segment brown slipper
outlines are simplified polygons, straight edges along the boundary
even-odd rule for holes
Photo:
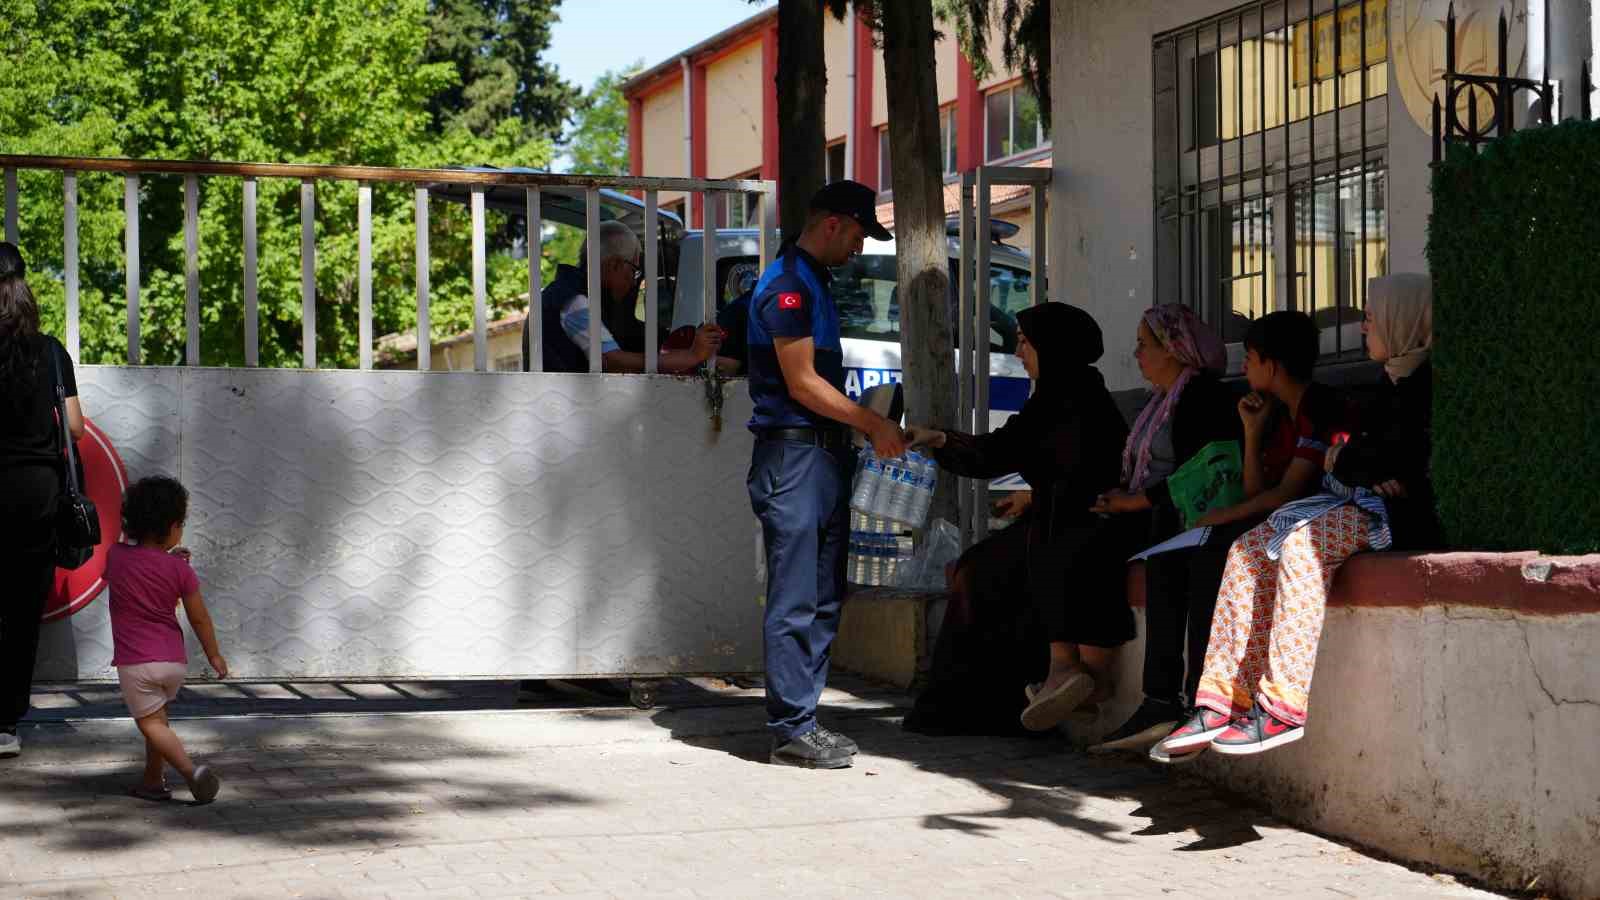
[[[171,791],[164,788],[158,789],[149,788],[141,784],[126,787],[125,793],[131,797],[152,802],[163,802],[171,800],[172,796]]]
[[[1054,689],[1036,694],[1034,700],[1021,714],[1021,724],[1030,731],[1047,731],[1059,725],[1093,693],[1095,685],[1093,677],[1084,672],[1075,672]]]

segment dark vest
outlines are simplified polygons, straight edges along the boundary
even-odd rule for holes
[[[587,290],[587,274],[582,268],[559,264],[555,279],[542,290],[540,314],[542,326],[543,372],[587,373],[590,369],[586,350],[578,347],[566,334],[561,323],[561,311],[571,299]],[[523,371],[531,371],[530,332],[526,318],[522,336],[523,354]],[[596,304],[591,301],[591,322]]]

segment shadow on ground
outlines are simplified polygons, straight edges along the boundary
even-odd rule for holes
[[[911,763],[920,770],[970,782],[1004,802],[1003,808],[926,816],[925,828],[958,830],[981,838],[1001,820],[1032,819],[1091,835],[1111,843],[1128,843],[1140,837],[1194,832],[1198,838],[1180,849],[1189,851],[1222,849],[1262,840],[1258,827],[1276,822],[1270,815],[1196,778],[1156,767],[1127,755],[1100,756],[1083,753],[1055,734],[1041,737],[929,736],[902,731],[900,724],[911,702],[903,692],[852,681],[848,687],[873,702],[830,706],[825,697],[818,718],[858,741],[865,756],[887,757]],[[762,727],[765,717],[760,688],[739,694],[744,719],[721,733],[704,733],[703,724],[676,705],[654,712],[652,719],[684,743],[725,753],[752,764],[768,764],[770,741]],[[1139,804],[1129,815],[1149,823],[1132,830],[1118,823],[1113,807],[1125,807],[1129,801]]]
[[[178,701],[172,707],[174,724],[197,760],[211,764],[223,777],[223,795],[216,804],[195,805],[175,772],[167,771],[175,799],[156,803],[127,796],[126,790],[139,776],[140,739],[124,710],[117,716],[96,714],[98,705],[90,702],[70,715],[46,710],[23,728],[24,741],[36,748],[3,771],[7,803],[28,811],[22,821],[7,823],[7,835],[26,838],[49,850],[83,859],[107,851],[156,849],[175,832],[226,837],[246,835],[294,850],[341,850],[404,842],[415,835],[410,820],[424,813],[446,811],[517,815],[574,808],[600,802],[578,790],[540,783],[521,752],[471,743],[456,737],[442,743],[435,719],[428,716],[381,716],[351,738],[351,719],[344,715],[261,715],[227,719],[228,734],[237,735],[246,727],[248,738],[225,741],[218,713],[208,705]],[[80,765],[62,764],[63,751],[82,736],[87,750]],[[463,698],[439,698],[441,708],[458,708]],[[474,762],[466,768],[438,766],[441,760]],[[407,707],[427,707],[427,702],[412,698]],[[126,742],[114,740],[126,724]],[[377,702],[355,700],[351,707]]]

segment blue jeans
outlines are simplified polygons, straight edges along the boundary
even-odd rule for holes
[[[768,730],[780,744],[816,729],[815,710],[828,677],[831,645],[836,634],[845,590],[849,519],[849,498],[856,454],[853,450],[831,451],[798,441],[757,439],[747,483],[752,506],[763,527],[768,578],[765,607],[764,637]]]

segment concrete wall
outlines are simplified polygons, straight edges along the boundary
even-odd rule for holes
[[[953,28],[942,26],[943,39],[936,42],[935,51],[937,102],[941,107],[956,101],[959,81],[959,50]],[[875,48],[873,56],[874,74],[871,121],[875,128],[885,125],[888,121],[884,59],[882,48]],[[997,66],[1003,66],[997,49],[991,55]]]
[[[1450,554],[1419,556],[1363,553],[1337,572],[1318,657],[1306,734],[1295,744],[1254,757],[1203,756],[1191,770],[1259,800],[1286,819],[1408,860],[1466,873],[1504,889],[1522,889],[1537,877],[1539,890],[1570,897],[1600,897],[1600,771],[1592,761],[1600,742],[1600,621],[1600,557],[1554,558],[1528,554]],[[1138,638],[1121,650],[1116,698],[1073,737],[1086,743],[1121,723],[1139,704],[1145,628],[1141,607]],[[1143,577],[1136,567],[1130,574],[1130,596],[1142,605]]]
[[[999,27],[990,27],[987,37],[987,53],[991,69],[991,73],[979,81],[980,91],[986,91],[991,88],[1013,80],[1021,74],[1005,66],[1003,48],[1003,35]]]
[[[716,136],[714,140],[708,140],[706,150],[707,172],[719,177],[728,177],[760,168],[761,163],[762,67],[762,45],[759,38],[706,66],[706,118],[708,131]]]
[[[827,88],[824,101],[824,143],[831,142],[845,138],[850,122],[850,96],[848,75],[850,62],[850,32],[855,24],[847,17],[846,21],[838,21],[830,15],[824,15],[824,59],[827,81]]]
[[[1052,298],[1084,307],[1098,318],[1110,346],[1131,346],[1142,309],[1174,298],[1153,296],[1153,66],[1151,53],[1154,36],[1230,10],[1236,5],[1225,0],[1056,0],[1052,8],[1053,134],[1055,175],[1052,190],[1051,258],[1057,263],[1051,285]],[[1402,91],[1412,69],[1397,70],[1395,41],[1409,23],[1426,35],[1437,29],[1449,0],[1390,0],[1391,44],[1388,107],[1389,196],[1389,271],[1426,271],[1425,252],[1431,137],[1408,110]],[[1552,1],[1552,27],[1565,23],[1573,28],[1557,32],[1551,75],[1575,86],[1582,57],[1594,52],[1580,29],[1589,22],[1590,0]],[[1112,390],[1123,390],[1141,386],[1133,359],[1122,356],[1101,362]],[[1476,8],[1490,28],[1500,7],[1489,0],[1462,0],[1456,4],[1459,17]],[[1514,48],[1527,44],[1520,30],[1512,42]]]
[[[645,97],[642,104],[643,162],[643,175],[659,177],[682,177],[687,173],[684,153],[684,104],[686,100],[680,80],[671,85]],[[662,192],[659,199],[663,206],[684,196],[678,192]]]
[[[1600,739],[1600,666],[1591,649],[1600,642],[1600,615],[1522,616],[1509,610],[1438,606],[1417,609],[1331,608],[1320,647],[1306,736],[1296,744],[1255,757],[1208,756],[1190,769],[1268,805],[1277,816],[1408,860],[1470,874],[1502,889],[1521,889],[1538,877],[1538,888],[1574,898],[1600,895],[1600,775],[1592,760]],[[1119,701],[1102,711],[1099,730],[1116,726],[1137,705],[1144,629],[1140,610],[1140,638],[1121,651]]]
[[[739,385],[727,387],[724,431],[710,431],[702,381],[672,377],[87,367],[78,372],[85,411],[118,447],[132,477],[175,473],[193,493],[186,537],[225,652],[239,678],[453,678],[759,671],[762,661],[754,523],[744,485],[751,445],[748,396]],[[68,620],[47,625],[41,643],[41,679],[114,679],[104,596]],[[198,674],[205,660],[191,639],[190,658]]]

